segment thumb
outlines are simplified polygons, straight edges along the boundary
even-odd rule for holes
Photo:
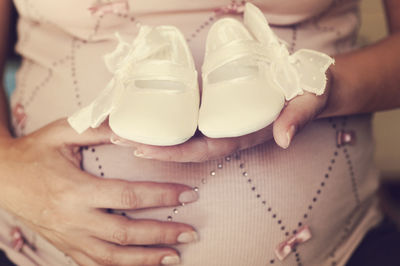
[[[104,122],[97,128],[90,128],[80,134],[75,131],[69,124],[66,118],[64,118],[51,123],[42,129],[42,131],[37,133],[39,134],[38,139],[42,140],[48,144],[56,146],[62,145],[83,146],[95,145],[106,144],[110,143],[110,139],[112,132],[108,124],[108,119]]]
[[[306,91],[303,95],[295,97],[295,98],[288,102],[287,106],[284,108],[279,116],[275,121],[273,127],[273,135],[276,142],[279,146],[285,149],[288,148],[295,134],[303,127],[309,122],[313,120],[323,109],[326,104],[327,97],[325,95],[317,96]]]

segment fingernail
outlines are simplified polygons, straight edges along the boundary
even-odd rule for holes
[[[148,159],[152,159],[150,156],[146,155],[141,151],[136,149],[135,151],[134,149],[134,156],[140,158]]]
[[[131,145],[129,142],[122,140],[121,139],[121,138],[115,135],[111,135],[110,139],[111,143],[119,146],[126,147],[132,147],[132,143]]]
[[[182,192],[179,196],[179,202],[182,203],[190,203],[196,201],[198,198],[198,193],[192,190],[190,191],[186,191]]]
[[[190,231],[192,232],[184,232],[180,234],[179,235],[177,239],[178,242],[181,243],[188,243],[193,242],[198,240],[198,234],[194,231]]]
[[[120,146],[128,146],[128,145],[120,140],[117,136],[113,135],[110,138],[110,142],[113,144]]]
[[[286,135],[278,135],[278,137],[276,139],[276,143],[281,147],[284,149],[287,149],[289,146],[295,133],[296,129],[294,125],[292,125],[286,133]]]
[[[162,265],[168,265],[179,264],[180,262],[180,258],[178,256],[174,255],[170,256],[167,256],[163,257],[162,261],[161,262]]]
[[[296,128],[293,124],[289,129],[286,134],[287,136],[287,147],[286,145],[285,149],[288,148],[296,131]]]

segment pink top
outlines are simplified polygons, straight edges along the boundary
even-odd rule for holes
[[[344,265],[364,234],[380,220],[375,194],[378,174],[372,163],[373,157],[370,116],[364,115],[344,118],[324,119],[313,122],[301,131],[288,150],[279,149],[272,141],[218,160],[197,164],[164,163],[134,158],[130,149],[109,145],[88,148],[83,151],[83,165],[85,170],[100,177],[184,183],[198,188],[200,199],[197,203],[178,207],[127,213],[137,219],[142,217],[183,222],[193,225],[198,231],[201,239],[198,243],[178,246],[185,266],[218,265],[245,266],[274,265]],[[157,25],[169,23],[180,28],[188,41],[199,71],[203,60],[205,39],[210,25],[225,14],[240,19],[240,1],[220,0],[113,0],[15,0],[21,18],[18,25],[19,39],[17,50],[24,58],[17,76],[17,87],[11,99],[14,130],[19,135],[27,134],[56,119],[67,116],[90,102],[111,78],[101,57],[115,48],[114,32],[118,31],[134,39],[139,24]],[[357,0],[255,0],[251,2],[261,7],[279,37],[286,41],[291,52],[300,48],[313,48],[333,55],[354,49],[359,20]],[[2,228],[11,228],[18,223],[30,247],[34,245],[37,254],[50,265],[73,265],[72,261],[8,214],[2,213]],[[24,259],[35,260],[31,252],[8,252],[16,261]],[[7,250],[7,241],[13,242],[8,233],[2,234],[1,247]]]

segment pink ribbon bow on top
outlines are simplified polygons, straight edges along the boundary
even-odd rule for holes
[[[17,126],[23,129],[24,128],[27,116],[24,110],[24,108],[22,104],[19,103],[15,105],[12,111],[13,113],[13,115],[16,121]]]
[[[20,229],[17,227],[16,227],[11,230],[12,244],[13,249],[17,251],[21,251],[25,243],[25,240]]]
[[[350,145],[354,145],[356,141],[356,135],[354,131],[350,130],[346,131],[347,130],[341,130],[337,131],[337,145],[339,146]]]
[[[293,250],[298,244],[303,243],[307,241],[312,238],[311,232],[308,226],[302,226],[297,233],[285,241],[281,243],[276,247],[275,252],[275,253],[279,260],[284,260]]]

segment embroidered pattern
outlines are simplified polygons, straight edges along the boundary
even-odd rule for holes
[[[129,12],[129,4],[127,0],[117,0],[113,1],[109,0],[97,0],[93,6],[89,7],[89,11],[93,14],[99,16],[103,16],[109,14],[125,13],[125,14]]]

